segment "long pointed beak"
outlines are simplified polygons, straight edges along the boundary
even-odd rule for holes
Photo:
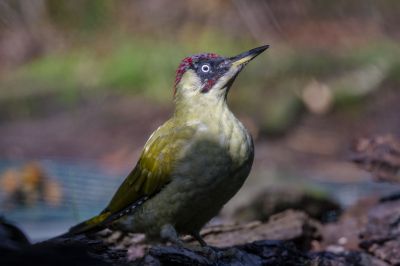
[[[263,45],[265,46],[258,47],[245,52],[233,57],[229,58],[229,59],[232,63],[233,66],[243,66],[245,65],[253,59],[264,51],[269,48],[269,45]]]

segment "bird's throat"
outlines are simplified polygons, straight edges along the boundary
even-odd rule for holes
[[[189,100],[177,101],[175,107],[174,118],[181,122],[193,120],[199,120],[212,123],[214,119],[215,123],[225,113],[230,111],[225,98],[223,97],[208,99],[201,98],[196,101]]]

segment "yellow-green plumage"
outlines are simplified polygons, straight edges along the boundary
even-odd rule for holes
[[[71,228],[70,233],[80,233],[103,228],[109,226],[125,231],[146,233],[150,237],[158,237],[167,238],[171,236],[169,231],[196,235],[205,223],[215,216],[222,207],[240,188],[250,172],[254,154],[253,144],[250,136],[245,128],[229,109],[226,102],[226,95],[232,81],[245,64],[266,48],[255,51],[251,50],[248,55],[239,57],[237,61],[222,62],[226,70],[206,93],[202,89],[208,80],[196,72],[196,68],[186,69],[176,86],[175,109],[173,116],[153,133],[147,142],[136,166],[121,185],[108,205],[100,215]]]

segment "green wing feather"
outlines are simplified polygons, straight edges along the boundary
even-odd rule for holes
[[[160,189],[171,181],[171,174],[176,163],[179,158],[180,152],[190,141],[196,131],[194,127],[186,126],[176,127],[172,120],[169,120],[155,132],[149,139],[146,144],[139,160],[137,164],[121,185],[108,205],[101,214],[90,219],[71,228],[69,233],[77,234],[102,228],[105,221],[110,222],[110,218],[115,214],[122,211],[126,208],[144,197],[150,197],[158,192]]]

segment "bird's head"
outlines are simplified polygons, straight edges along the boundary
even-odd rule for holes
[[[221,99],[225,99],[229,89],[236,77],[246,64],[269,47],[269,45],[265,45],[245,52],[233,57],[223,57],[213,53],[207,53],[194,55],[183,59],[177,70],[176,74],[174,96],[176,102],[186,102],[190,104],[196,102],[202,102],[213,103]]]

